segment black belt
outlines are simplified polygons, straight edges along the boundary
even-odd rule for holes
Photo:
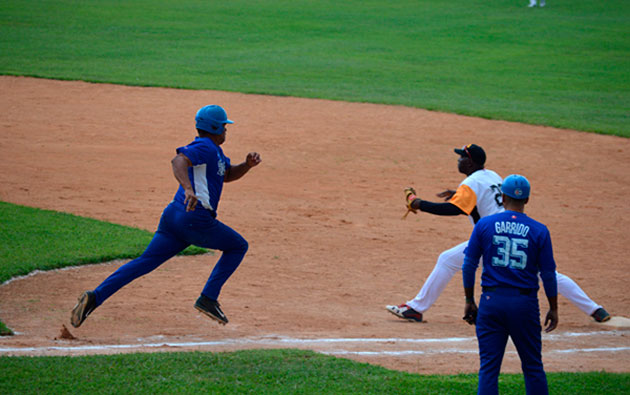
[[[535,289],[528,289],[512,287],[482,287],[483,292],[494,292],[498,290],[503,289],[518,290],[519,293],[523,295],[528,295],[533,292],[535,292]]]
[[[202,212],[206,212],[209,214],[214,218],[218,217],[217,216],[217,214],[215,210],[205,208],[200,203],[196,206],[195,210],[205,210]],[[181,202],[177,202],[174,200],[169,204],[178,204],[185,209],[187,205]]]

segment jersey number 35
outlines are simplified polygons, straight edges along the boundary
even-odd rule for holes
[[[500,267],[509,267],[515,269],[524,269],[527,264],[527,253],[521,249],[527,249],[529,240],[520,238],[510,238],[506,236],[494,235],[493,238],[493,244],[497,246],[497,254],[499,255],[492,258],[492,265]]]

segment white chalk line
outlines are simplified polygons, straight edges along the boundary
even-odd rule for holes
[[[462,354],[477,353],[475,337],[429,338],[424,339],[404,338],[317,338],[305,339],[272,336],[264,338],[240,339],[229,339],[214,341],[186,342],[164,342],[129,344],[105,345],[61,346],[26,347],[0,347],[0,354],[62,352],[102,351],[161,348],[185,348],[208,347],[243,346],[273,346],[327,344],[343,343],[347,344],[354,343],[365,344],[372,343],[398,344],[402,343],[421,344],[474,342],[475,349],[452,348],[435,350],[361,351],[344,350],[318,351],[324,354],[339,355],[384,356],[424,355],[429,354]],[[597,331],[593,332],[568,333],[543,335],[544,340],[560,340],[585,336],[621,336],[624,332],[616,331]],[[589,353],[598,352],[611,352],[630,351],[630,347],[597,347],[595,348],[576,348],[549,350],[545,350],[545,353],[559,353],[563,354],[585,352]]]
[[[395,356],[418,355],[441,354],[477,354],[478,350],[445,349],[441,350],[430,350],[426,351],[416,350],[388,351],[350,351],[346,350],[324,351],[319,351],[323,354],[332,355],[346,355],[369,356]],[[588,353],[597,352],[609,352],[630,351],[630,347],[604,347],[600,348],[574,349],[552,350],[544,350],[542,354],[549,354],[560,353],[564,354],[569,353],[577,353],[584,352]],[[517,351],[506,351],[505,354],[517,354]]]

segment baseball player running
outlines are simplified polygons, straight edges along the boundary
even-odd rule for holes
[[[463,281],[466,298],[464,318],[469,324],[475,324],[479,347],[480,364],[478,394],[498,394],[498,378],[508,337],[512,339],[520,357],[527,394],[548,394],[548,387],[541,356],[542,347],[540,317],[538,300],[539,276],[542,280],[550,308],[545,320],[546,332],[554,330],[558,323],[557,290],[556,274],[550,235],[547,227],[524,214],[524,206],[529,202],[530,188],[529,180],[520,175],[510,175],[502,182],[501,189],[505,211],[480,219],[475,226],[466,249],[463,267]],[[474,298],[475,272],[483,255],[483,268],[481,281],[482,293],[478,310]]]
[[[406,190],[406,202],[408,210],[414,213],[418,210],[437,215],[468,215],[473,224],[477,223],[481,218],[504,211],[500,186],[503,180],[496,172],[484,168],[486,157],[485,151],[479,145],[472,144],[453,150],[459,155],[458,170],[467,176],[461,183],[456,191],[448,190],[440,193],[436,196],[447,199],[446,203],[435,203],[420,199],[411,188]],[[387,310],[402,319],[421,322],[426,311],[432,306],[453,276],[463,265],[464,251],[468,243],[467,241],[441,253],[433,270],[415,298],[403,304],[386,306]],[[591,316],[598,322],[608,321],[611,317],[602,306],[595,303],[586,294],[572,279],[557,272],[558,292],[585,313]]]
[[[164,209],[156,232],[151,242],[141,256],[120,267],[96,288],[81,294],[71,314],[71,324],[78,328],[94,310],[121,288],[133,280],[150,272],[190,245],[223,251],[194,306],[197,310],[224,325],[228,323],[228,319],[221,309],[217,300],[222,287],[242,261],[248,249],[248,243],[240,234],[216,219],[218,205],[224,183],[238,180],[262,160],[257,152],[248,153],[244,162],[233,166],[220,147],[226,140],[226,124],[232,124],[223,108],[217,105],[210,105],[199,109],[195,117],[198,136],[189,144],[176,149],[176,155],[172,160],[173,175],[180,184],[172,202]]]

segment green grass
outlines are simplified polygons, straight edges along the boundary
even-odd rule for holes
[[[116,259],[131,259],[139,256],[152,239],[152,233],[147,231],[57,212],[21,206],[0,202],[0,284],[16,276],[25,275],[36,270],[49,270],[70,266],[104,262]],[[187,255],[204,253],[208,250],[192,246],[181,253]],[[0,321],[0,335],[12,334],[10,330]]]
[[[0,2],[0,74],[193,89],[208,89],[405,105],[496,119],[512,120],[630,137],[628,106],[630,99],[630,1],[550,0],[546,9],[527,9],[524,1],[502,0],[472,3],[466,0],[403,1],[255,1],[235,0],[230,2],[146,0],[60,1],[14,0]],[[0,357],[0,393],[376,393],[475,393],[477,375],[422,376],[399,372],[306,351],[286,350],[258,350],[229,353],[164,353],[74,357]],[[58,213],[0,203],[0,282],[27,272],[138,256],[151,238],[151,233]],[[630,374],[594,373],[548,373],[551,394],[630,393]],[[524,394],[523,375],[500,375],[501,394]],[[11,331],[0,321],[0,333]]]
[[[6,326],[3,322],[0,321],[0,336],[10,336],[14,334],[12,330]]]
[[[544,9],[528,9],[525,0],[496,0],[472,3],[467,0],[402,1],[386,2],[379,0],[260,1],[238,0],[228,2],[147,0],[86,2],[82,1],[59,1],[15,0],[0,2],[0,74],[21,75],[137,85],[221,90],[406,105],[477,116],[630,136],[630,66],[630,1],[551,0]]]
[[[147,231],[76,216],[69,214],[27,207],[0,202],[0,283],[16,276],[25,275],[35,270],[47,270],[92,263],[98,263],[118,259],[131,259],[139,256],[150,242],[153,234]],[[208,251],[197,247],[190,247],[181,254],[198,254]]]
[[[476,392],[477,378],[475,374],[446,375],[420,375],[401,372],[306,351],[292,350],[247,350],[228,353],[166,353],[65,357],[0,357],[3,379],[0,383],[0,393],[161,393],[194,393],[311,394],[470,394]],[[548,373],[550,393],[565,394],[624,394],[630,391],[630,374],[594,373]],[[521,394],[525,391],[522,375],[506,374],[500,376],[500,393],[505,394]]]

